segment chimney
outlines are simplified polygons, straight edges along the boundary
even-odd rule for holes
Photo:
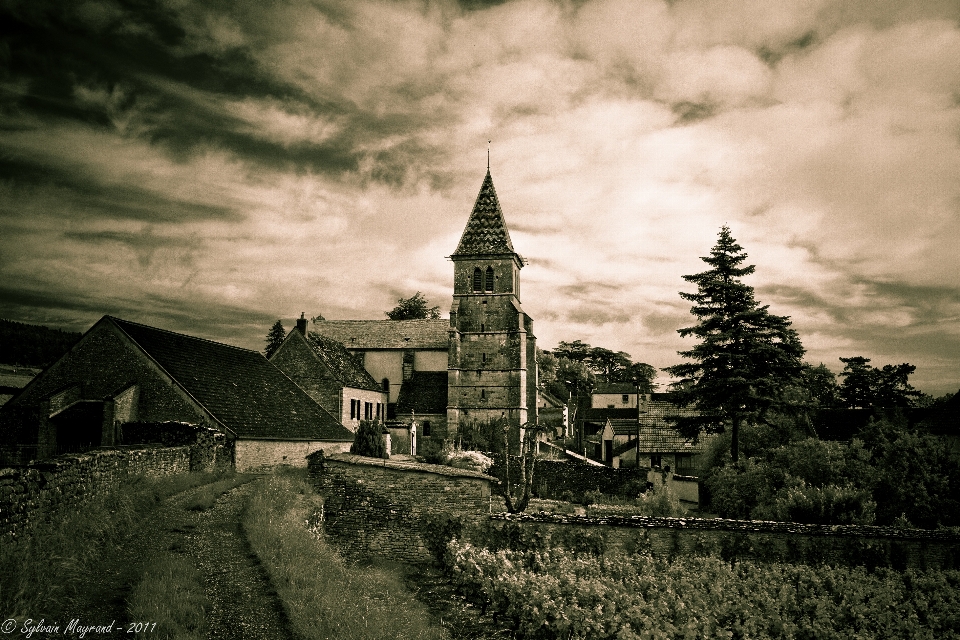
[[[302,335],[306,336],[307,325],[307,321],[304,316],[304,312],[301,313],[301,318],[297,320],[296,324],[296,328]]]

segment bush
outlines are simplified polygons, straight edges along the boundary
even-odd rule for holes
[[[471,470],[482,473],[486,473],[494,463],[492,459],[477,451],[458,451],[454,450],[447,454],[445,458],[444,464],[456,468]]]
[[[383,427],[381,423],[372,421],[361,421],[353,443],[351,446],[350,453],[363,456],[386,459],[389,459],[389,453],[386,449],[386,444],[383,435]]]

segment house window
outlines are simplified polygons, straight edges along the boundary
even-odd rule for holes
[[[389,378],[383,378],[382,381],[382,389],[385,394],[389,394],[390,390],[390,382]]]
[[[422,430],[421,435],[426,436],[431,436],[431,424],[429,420],[423,421],[421,426]]]
[[[484,353],[482,353],[482,362],[485,363],[486,361],[486,354]]]
[[[622,402],[623,404],[627,404],[629,400],[629,395],[625,394],[624,394],[622,396]]]
[[[356,403],[358,402],[354,399],[350,399],[350,419],[352,420],[357,418],[357,408]]]
[[[365,402],[364,405],[364,418],[367,420],[371,420],[373,417],[373,403]]]
[[[485,331],[485,326],[482,322],[480,326],[480,331],[481,333]]]
[[[494,272],[492,267],[487,267],[485,277],[485,292],[493,292],[494,288]]]
[[[475,267],[473,275],[473,292],[482,292],[482,273],[479,267]]]
[[[486,396],[485,389],[481,389],[480,397],[482,401],[485,401],[486,400]]]

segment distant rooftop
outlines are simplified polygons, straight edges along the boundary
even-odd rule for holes
[[[313,332],[338,341],[350,350],[395,349],[430,349],[447,350],[449,339],[450,321],[446,319],[418,320],[317,320],[311,327]]]

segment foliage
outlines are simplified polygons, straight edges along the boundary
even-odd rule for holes
[[[755,266],[740,266],[747,256],[731,235],[728,227],[723,226],[710,256],[701,259],[713,268],[701,273],[684,276],[685,280],[698,286],[697,293],[680,293],[682,298],[694,303],[691,312],[699,321],[696,325],[678,330],[682,337],[694,336],[700,340],[692,349],[678,353],[690,361],[664,369],[679,380],[675,385],[675,401],[682,406],[696,404],[700,415],[678,418],[675,425],[685,436],[696,437],[706,427],[720,428],[729,423],[732,429],[731,457],[738,460],[738,431],[743,421],[759,421],[782,400],[784,390],[800,376],[804,350],[787,317],[772,315],[755,300],[753,288],[740,282],[740,278],[754,273]]]
[[[516,638],[533,640],[574,637],[583,639],[820,638],[955,637],[960,621],[960,571],[868,571],[862,568],[828,567],[740,562],[734,565],[715,557],[680,557],[669,560],[643,555],[632,556],[629,562],[610,563],[589,554],[574,554],[559,548],[523,551],[493,550],[454,540],[448,546],[447,563],[453,580],[463,596],[513,627]]]
[[[486,473],[495,461],[478,451],[473,451],[453,450],[446,458],[444,464],[456,468],[476,471],[482,473]]]
[[[801,372],[801,385],[807,392],[811,401],[816,407],[825,408],[837,407],[839,403],[839,391],[835,374],[822,363],[815,367],[805,363]]]
[[[839,359],[846,365],[840,375],[843,380],[839,387],[839,395],[843,406],[850,408],[900,408],[914,406],[925,396],[914,388],[907,382],[910,375],[916,370],[916,366],[905,363],[894,365],[885,365],[880,369],[869,366],[870,359],[859,356]]]
[[[567,391],[563,393],[554,393],[559,397],[566,397],[568,393],[582,395],[590,392],[595,382],[590,378],[598,378],[610,383],[619,382],[627,382],[639,386],[642,393],[651,393],[655,388],[656,369],[650,365],[640,362],[633,362],[630,354],[620,351],[615,352],[603,347],[594,347],[579,340],[571,342],[561,341],[551,355],[555,362],[547,361],[547,366],[541,369],[541,379],[546,386],[556,381]]]
[[[46,367],[64,355],[81,337],[80,333],[64,331],[41,326],[0,319],[0,362],[30,367]]]
[[[446,637],[443,629],[433,624],[427,610],[407,590],[401,578],[387,567],[364,567],[347,564],[331,546],[305,526],[319,506],[319,496],[314,495],[303,474],[289,473],[270,477],[260,481],[243,515],[242,524],[245,536],[276,589],[293,632],[292,638],[336,638],[346,640],[378,640],[382,638],[437,640]]]
[[[950,457],[941,439],[909,429],[902,418],[881,415],[870,421],[857,440],[849,443],[825,441],[809,438],[783,444],[772,444],[761,426],[745,429],[750,445],[745,447],[746,458],[736,465],[721,465],[724,438],[714,441],[705,454],[701,485],[701,502],[722,517],[746,519],[764,519],[829,524],[870,524],[912,526],[927,528],[960,525],[960,465]]]
[[[271,357],[283,343],[286,336],[285,330],[281,321],[278,319],[271,328],[268,333],[265,340],[266,342],[264,353],[267,358]]]
[[[908,429],[901,415],[871,420],[862,433],[866,446],[872,449],[877,476],[874,488],[878,524],[908,523],[923,528],[960,525],[960,464],[950,458],[947,449],[940,438]]]
[[[398,299],[398,305],[392,310],[385,313],[390,320],[433,319],[440,319],[439,306],[428,307],[428,302],[421,292],[417,291],[414,296],[405,299],[403,298]]]
[[[350,453],[357,455],[385,459],[389,459],[389,453],[386,448],[386,444],[383,433],[384,431],[383,425],[378,421],[373,421],[361,420],[353,442],[350,449]]]

